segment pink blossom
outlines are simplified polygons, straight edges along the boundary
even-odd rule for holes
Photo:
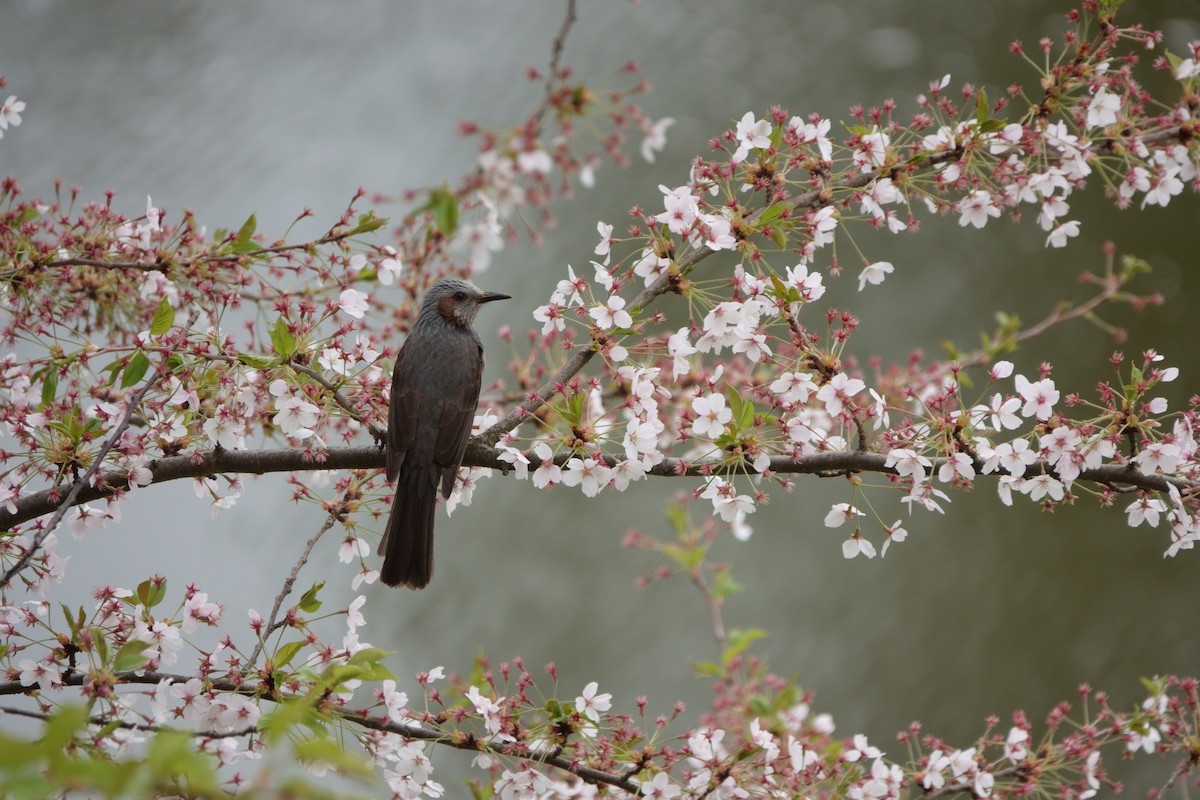
[[[652,163],[655,159],[655,153],[663,150],[666,145],[666,130],[675,122],[673,118],[665,117],[643,127],[644,138],[641,144],[640,152],[645,160]]]
[[[593,319],[598,327],[605,330],[615,327],[620,328],[630,328],[634,322],[628,312],[624,311],[625,303],[624,298],[614,295],[609,297],[606,304],[594,306],[588,309],[588,313]]]
[[[771,143],[772,124],[767,120],[756,120],[752,112],[746,112],[736,126],[735,136],[739,144],[737,149],[730,159],[732,163],[740,163],[748,154],[751,149],[761,149],[770,147]]]
[[[824,520],[825,527],[833,528],[838,527],[857,516],[864,516],[864,513],[847,503],[838,503],[833,505],[830,511],[826,516]]]
[[[926,457],[909,448],[896,448],[888,452],[884,467],[894,468],[900,477],[911,477],[917,484],[926,478],[926,470],[932,468],[932,462]]]
[[[865,384],[861,379],[851,378],[846,373],[838,373],[817,391],[817,399],[824,403],[827,411],[832,416],[836,416],[843,411],[845,404],[849,403],[852,397],[865,389]]]
[[[360,319],[364,317],[368,309],[368,295],[352,288],[349,288],[342,291],[339,297],[338,306],[345,313],[355,318]]]
[[[575,702],[576,710],[594,722],[599,722],[599,713],[610,710],[612,695],[608,693],[598,694],[598,682],[592,681],[586,685],[581,695],[576,698]]]
[[[717,393],[704,396],[695,397],[692,402],[692,408],[698,416],[692,425],[692,434],[698,437],[714,439],[719,438],[724,432],[726,427],[732,420],[732,410],[726,407],[725,397]]]
[[[894,266],[889,262],[881,261],[867,265],[862,271],[859,276],[858,290],[862,291],[868,283],[875,285],[879,285],[885,280],[886,276],[894,271]]]
[[[6,130],[9,126],[16,127],[22,123],[21,113],[26,107],[26,103],[18,100],[15,95],[10,95],[0,107],[0,131]]]
[[[1048,378],[1031,383],[1022,374],[1017,374],[1015,378],[1015,386],[1018,393],[1024,401],[1022,408],[1022,414],[1027,417],[1034,416],[1043,421],[1049,419],[1053,411],[1053,406],[1058,402],[1060,395],[1053,380]]]
[[[972,225],[976,228],[983,228],[990,218],[998,218],[1001,214],[1001,210],[993,201],[991,195],[985,190],[975,190],[957,204],[957,210],[960,215],[959,222],[960,226]]]

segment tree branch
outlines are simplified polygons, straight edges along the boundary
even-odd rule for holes
[[[436,730],[416,723],[406,724],[372,717],[367,709],[337,709],[334,713],[346,722],[365,728],[399,735],[403,737],[474,752],[493,753],[549,765],[570,773],[589,783],[610,785],[634,794],[638,793],[639,785],[628,777],[585,766],[574,759],[550,753],[539,754],[516,742],[493,745],[475,736]],[[120,684],[158,685],[163,679],[183,685],[192,678],[185,675],[151,672],[143,673],[129,672],[114,676]],[[253,695],[275,702],[275,696],[260,685],[236,684],[227,680],[207,680],[206,684],[212,689],[246,695]],[[0,682],[0,696],[22,694],[34,688],[22,685],[19,681]],[[258,729],[249,728],[226,734],[194,732],[208,738],[222,738],[256,733]],[[64,678],[63,686],[81,686],[87,679],[86,675],[77,673]],[[0,713],[12,713],[38,718],[38,713],[2,708]],[[121,726],[141,730],[159,730],[164,728],[132,723]],[[96,724],[110,724],[111,720],[100,719]]]
[[[303,449],[282,449],[251,451],[218,450],[159,459],[146,465],[154,475],[151,484],[223,473],[260,475],[271,473],[345,469],[382,470],[385,456],[376,446],[330,448],[317,456]],[[894,469],[885,466],[888,454],[857,451],[830,451],[793,458],[781,455],[771,456],[769,469],[771,473],[833,475],[861,472],[896,474]],[[1197,487],[1184,479],[1143,474],[1131,465],[1105,465],[1083,470],[1076,481],[1162,492],[1167,492],[1170,483],[1186,494]],[[705,477],[735,471],[740,474],[758,474],[749,461],[735,463],[721,457],[689,462],[679,458],[666,458],[647,472],[656,477]],[[0,529],[7,530],[55,510],[61,502],[57,489],[49,489],[25,496],[14,502],[15,512],[0,508]],[[501,452],[485,444],[479,436],[470,441],[462,466],[484,467],[507,472],[512,470],[512,463],[500,459]],[[76,505],[105,498],[129,487],[127,472],[113,471],[102,474],[101,485],[83,487],[72,501]],[[1028,467],[1026,475],[1056,474],[1049,462],[1038,461]],[[553,459],[561,466],[574,455],[565,451]],[[604,455],[603,459],[610,468],[620,463],[616,456]],[[541,464],[540,458],[531,451],[525,454],[532,464]],[[935,472],[946,459],[937,457],[930,459]],[[994,474],[997,478],[1008,473],[998,469]]]

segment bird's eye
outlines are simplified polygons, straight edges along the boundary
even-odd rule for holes
[[[458,301],[462,301],[466,299],[466,294],[462,291],[457,291],[454,295],[454,299]]]

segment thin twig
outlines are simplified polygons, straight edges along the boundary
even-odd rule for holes
[[[258,728],[250,727],[240,730],[223,733],[212,731],[187,731],[183,729],[146,723],[132,722],[118,719],[99,716],[94,716],[88,719],[89,724],[102,727],[114,726],[118,728],[143,732],[184,732],[199,738],[210,739],[235,738],[250,735],[258,732]],[[48,721],[52,715],[30,710],[12,707],[0,707],[0,716],[19,716],[42,721]]]
[[[333,229],[320,238],[309,242],[294,244],[282,244],[263,247],[236,254],[217,254],[205,253],[176,262],[160,259],[150,262],[136,262],[108,261],[79,257],[70,257],[41,262],[33,261],[29,263],[34,269],[70,266],[88,266],[112,269],[132,269],[144,271],[163,271],[174,266],[190,267],[195,264],[206,263],[239,262],[245,259],[252,259],[266,255],[276,255],[299,250],[309,250],[316,246],[342,241],[351,237],[353,228],[339,232]]]
[[[718,648],[722,655],[728,650],[728,640],[725,628],[721,609],[722,603],[712,593],[709,588],[703,572],[703,564],[693,569],[689,577],[700,593],[709,611],[712,632]]]
[[[285,624],[277,621],[280,610],[285,599],[290,593],[298,577],[300,571],[306,564],[310,554],[317,543],[324,534],[333,527],[341,513],[341,503],[338,508],[330,511],[319,530],[309,539],[299,558],[292,568],[280,591],[275,598],[273,607],[262,633],[259,637],[249,660],[250,665],[256,664],[259,656],[262,652],[265,642],[274,632]]]
[[[305,365],[290,360],[287,365],[292,369],[310,378],[331,393],[336,403],[345,411],[347,415],[361,424],[366,424],[368,431],[376,441],[382,441],[386,436],[386,432],[372,423],[365,423],[362,416],[339,390],[319,372]]]
[[[552,44],[552,55],[549,67],[549,79],[547,89],[549,93],[551,88],[549,84],[558,74],[561,67],[561,59],[569,32],[577,20],[577,9],[576,0],[567,0],[566,14],[558,34]]]

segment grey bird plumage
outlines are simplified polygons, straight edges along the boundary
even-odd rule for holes
[[[467,281],[443,278],[427,290],[419,314],[398,354],[393,372],[387,441],[386,468],[387,480],[396,482],[393,505],[378,552],[384,556],[380,579],[388,586],[402,585],[417,589],[427,586],[432,574],[434,516],[439,485],[443,499],[449,497],[467,445],[478,400],[483,367],[483,346],[472,324],[482,304],[510,297],[505,294],[482,291]]]

